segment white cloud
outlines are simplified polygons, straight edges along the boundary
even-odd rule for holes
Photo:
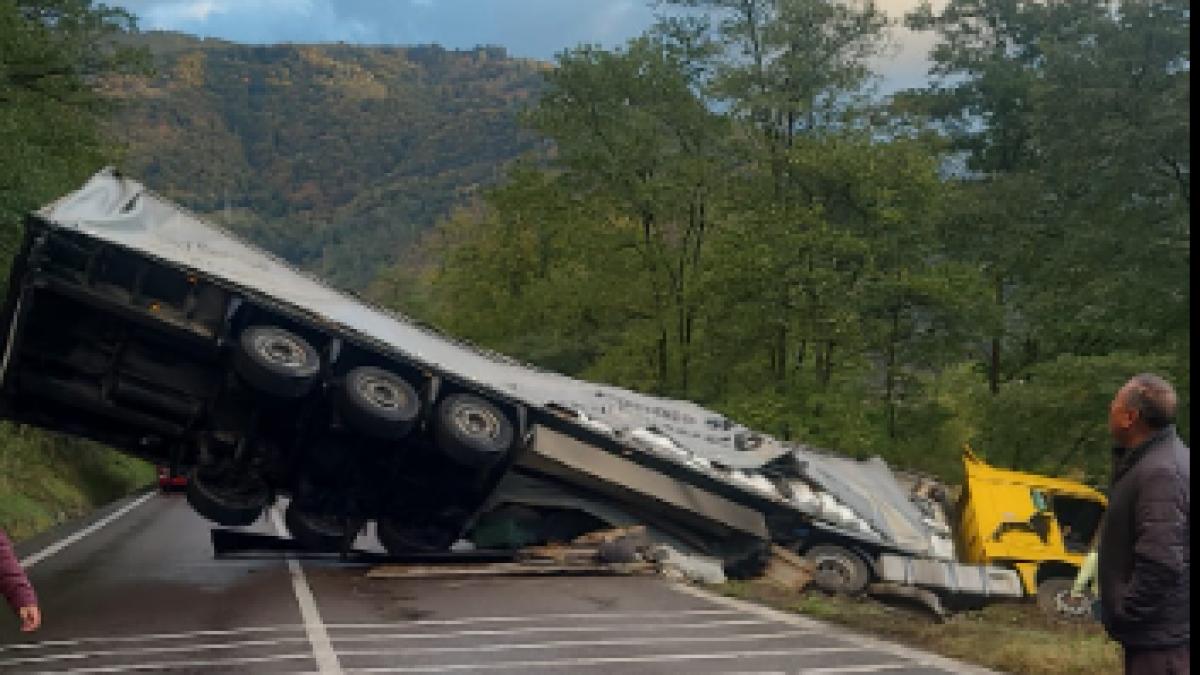
[[[228,11],[229,1],[221,2],[217,0],[195,0],[191,1],[162,3],[143,9],[142,21],[150,27],[167,27],[175,25],[181,22],[204,22],[215,12],[219,13]]]
[[[594,29],[596,37],[599,41],[606,42],[629,37],[623,33],[627,32],[627,21],[631,14],[637,9],[634,5],[634,0],[619,0],[605,4],[600,8],[599,15],[595,18]]]
[[[314,0],[143,0],[124,3],[138,15],[143,28],[185,29],[196,24],[205,24],[219,15],[238,15],[256,19],[274,13],[308,15],[312,13]]]

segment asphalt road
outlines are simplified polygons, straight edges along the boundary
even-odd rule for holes
[[[426,673],[981,673],[985,671],[928,654],[850,634],[833,627],[651,577],[474,578],[469,580],[366,579],[367,568],[321,561],[276,559],[213,560],[208,523],[192,512],[181,495],[152,495],[134,498],[18,547],[41,600],[44,628],[32,635],[20,634],[11,616],[0,616],[0,672],[348,673],[367,672]],[[275,534],[277,516],[266,516],[249,529]]]

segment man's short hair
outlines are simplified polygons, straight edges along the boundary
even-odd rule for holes
[[[1140,419],[1153,429],[1161,429],[1174,423],[1177,409],[1177,398],[1175,390],[1165,379],[1150,373],[1142,373],[1132,377],[1128,384],[1126,406],[1137,411]]]

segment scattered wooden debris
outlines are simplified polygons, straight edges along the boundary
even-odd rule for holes
[[[772,545],[771,550],[772,554],[763,573],[763,579],[768,582],[790,591],[797,592],[803,591],[813,579],[815,574],[815,567],[813,562],[789,550],[777,545]]]
[[[578,538],[569,544],[555,544],[525,547],[517,551],[514,562],[494,562],[483,564],[454,564],[380,565],[367,572],[367,578],[421,578],[477,576],[520,576],[584,574],[595,575],[624,575],[655,574],[659,567],[641,554],[650,544],[643,526],[634,526],[591,532]]]
[[[572,575],[647,575],[656,573],[655,565],[648,563],[605,564],[557,564],[530,562],[505,563],[414,565],[382,565],[374,567],[367,572],[366,577],[372,579],[429,578],[455,578],[468,577]]]

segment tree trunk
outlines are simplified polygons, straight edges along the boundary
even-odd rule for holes
[[[887,363],[885,379],[888,427],[888,438],[892,440],[896,439],[896,421],[897,413],[895,399],[896,380],[895,371],[897,360],[897,344],[899,329],[899,311],[895,308],[892,312],[892,329],[889,339],[887,354]]]
[[[658,386],[657,384],[658,393],[665,395],[668,391],[668,378],[669,374],[668,363],[668,337],[666,329],[661,329],[658,341]]]
[[[989,370],[989,390],[993,396],[999,393],[1001,362],[1001,334],[994,335],[991,341],[991,348]],[[1000,309],[1002,320],[1004,309],[1003,279],[1002,275],[997,275],[995,281],[995,300]],[[1003,331],[1003,326],[998,330]]]

